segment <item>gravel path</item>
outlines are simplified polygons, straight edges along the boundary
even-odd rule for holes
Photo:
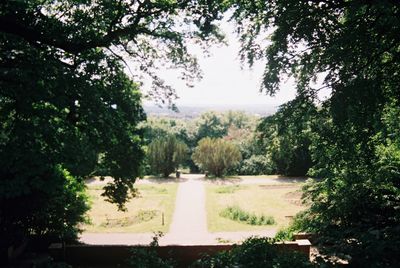
[[[186,175],[185,177],[186,181],[179,184],[177,192],[176,204],[172,221],[169,232],[162,238],[160,242],[170,244],[186,244],[194,245],[207,243],[208,244],[213,241],[212,237],[207,230],[205,200],[205,190],[204,183],[201,179],[203,175]]]
[[[169,232],[159,240],[160,245],[208,245],[226,243],[236,243],[242,241],[250,236],[267,236],[272,237],[276,234],[276,229],[270,229],[261,231],[241,232],[227,232],[209,233],[207,230],[207,223],[205,203],[205,194],[204,175],[198,174],[185,174],[182,179],[178,180],[171,179],[169,182],[174,183],[179,183],[176,199],[176,205],[172,221]],[[82,233],[80,241],[89,244],[130,245],[149,244],[155,234],[151,233]],[[253,178],[247,179],[211,180],[208,182],[219,184],[267,184],[272,185],[293,182],[294,179]],[[107,177],[104,181],[94,180],[87,181],[87,185],[103,185],[112,180]],[[151,180],[143,179],[136,182],[140,184],[160,183],[156,180]]]

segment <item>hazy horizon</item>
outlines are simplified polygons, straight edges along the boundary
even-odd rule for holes
[[[188,48],[190,52],[197,56],[198,61],[203,74],[203,80],[194,82],[194,87],[188,87],[185,82],[179,78],[179,71],[160,68],[158,75],[174,88],[179,98],[173,102],[178,106],[202,106],[207,105],[211,106],[230,105],[271,105],[278,106],[294,98],[296,90],[292,78],[281,84],[281,90],[273,97],[268,96],[264,93],[259,93],[260,84],[265,67],[265,61],[256,62],[251,69],[241,64],[238,55],[240,45],[234,33],[234,26],[224,20],[221,24],[221,28],[226,35],[227,45],[212,46],[209,50],[210,56],[204,56],[200,48],[194,45],[188,44]],[[148,90],[149,86],[149,81],[145,82],[143,88]],[[152,101],[145,100],[145,104],[152,103]]]

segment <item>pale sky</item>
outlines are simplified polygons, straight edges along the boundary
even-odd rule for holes
[[[239,43],[233,33],[233,25],[223,21],[222,28],[226,35],[228,43],[227,47],[223,45],[212,47],[209,51],[211,56],[205,57],[200,53],[200,49],[196,47],[189,47],[189,51],[194,51],[198,58],[199,63],[203,73],[203,79],[199,82],[194,82],[194,87],[190,88],[186,86],[185,82],[179,79],[179,72],[171,70],[160,70],[159,75],[170,85],[175,89],[179,98],[175,103],[179,106],[187,106],[238,105],[264,104],[271,106],[278,106],[294,98],[295,96],[295,88],[293,80],[285,81],[281,84],[281,90],[273,97],[268,96],[264,93],[259,93],[260,83],[264,69],[264,63],[258,62],[250,70],[246,65],[241,70],[241,64],[238,57]],[[144,101],[149,105],[153,102]],[[144,86],[146,87],[146,81]]]

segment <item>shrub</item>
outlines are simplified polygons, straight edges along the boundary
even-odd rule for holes
[[[220,212],[220,216],[236,221],[242,222],[245,223],[252,225],[271,225],[275,224],[275,220],[272,216],[268,216],[262,215],[258,216],[254,213],[250,213],[241,209],[240,207],[236,206],[229,206]]]
[[[205,138],[200,140],[192,156],[193,161],[204,171],[208,171],[209,172],[217,177],[221,177],[225,174],[227,169],[237,164],[241,159],[241,154],[237,146],[229,142],[222,139],[217,139]]]
[[[31,180],[31,185],[27,186],[18,185],[16,177],[12,192],[0,191],[0,247],[8,247],[7,243],[18,245],[22,241],[28,237],[37,237],[45,241],[56,241],[63,240],[69,242],[76,239],[80,231],[79,223],[88,222],[85,213],[89,208],[87,202],[88,199],[85,193],[85,187],[84,183],[73,176],[60,165],[54,166],[49,165],[44,171],[40,170],[31,170],[37,178],[32,178],[30,174],[26,174],[26,181]],[[26,187],[32,187],[31,191]]]
[[[269,174],[273,174],[275,170],[274,166],[270,159],[266,156],[262,155],[253,155],[249,157],[251,158],[245,159],[239,163],[237,168],[236,169],[238,174],[243,175],[258,175]]]
[[[235,267],[239,268],[246,267],[276,268],[308,268],[313,266],[309,261],[306,255],[302,253],[291,251],[283,252],[278,250],[273,244],[273,240],[266,238],[261,238],[251,237],[244,241],[242,245],[236,245],[232,250],[219,253],[212,257],[206,256],[194,263],[191,267]]]
[[[286,228],[279,229],[274,238],[277,241],[292,241],[293,239],[293,231],[290,227],[286,227]]]
[[[302,212],[297,213],[291,222],[289,226],[286,227],[279,230],[276,234],[274,238],[277,241],[288,241],[293,240],[293,234],[299,232],[303,231],[312,232],[313,230],[308,228],[307,225],[307,215],[306,211],[302,211]]]
[[[153,240],[148,247],[139,248],[135,248],[131,250],[131,255],[126,262],[128,267],[137,268],[154,268],[152,267],[161,268],[173,268],[175,263],[171,260],[165,260],[159,257],[157,253],[156,249],[159,245],[158,240],[164,235],[160,232],[157,232],[153,238]]]

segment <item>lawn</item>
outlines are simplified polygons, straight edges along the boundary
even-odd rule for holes
[[[88,192],[91,202],[91,209],[88,214],[92,223],[84,226],[85,232],[129,232],[140,233],[160,231],[167,232],[172,219],[173,212],[175,205],[175,199],[178,184],[174,183],[164,184],[140,185],[136,186],[139,192],[138,197],[133,198],[126,206],[127,212],[118,211],[116,206],[105,201],[101,194],[103,192],[101,186],[93,186],[88,188]],[[164,215],[164,226],[162,223],[163,213]]]
[[[246,231],[278,228],[288,224],[291,216],[304,209],[299,200],[301,195],[300,188],[300,184],[268,185],[257,185],[253,184],[247,185],[235,185],[223,186],[207,183],[206,188],[206,203],[207,213],[208,231],[213,232]],[[220,212],[230,206],[235,206],[239,207],[243,210],[257,215],[272,216],[275,220],[275,224],[271,225],[252,225],[228,219],[220,216]]]

